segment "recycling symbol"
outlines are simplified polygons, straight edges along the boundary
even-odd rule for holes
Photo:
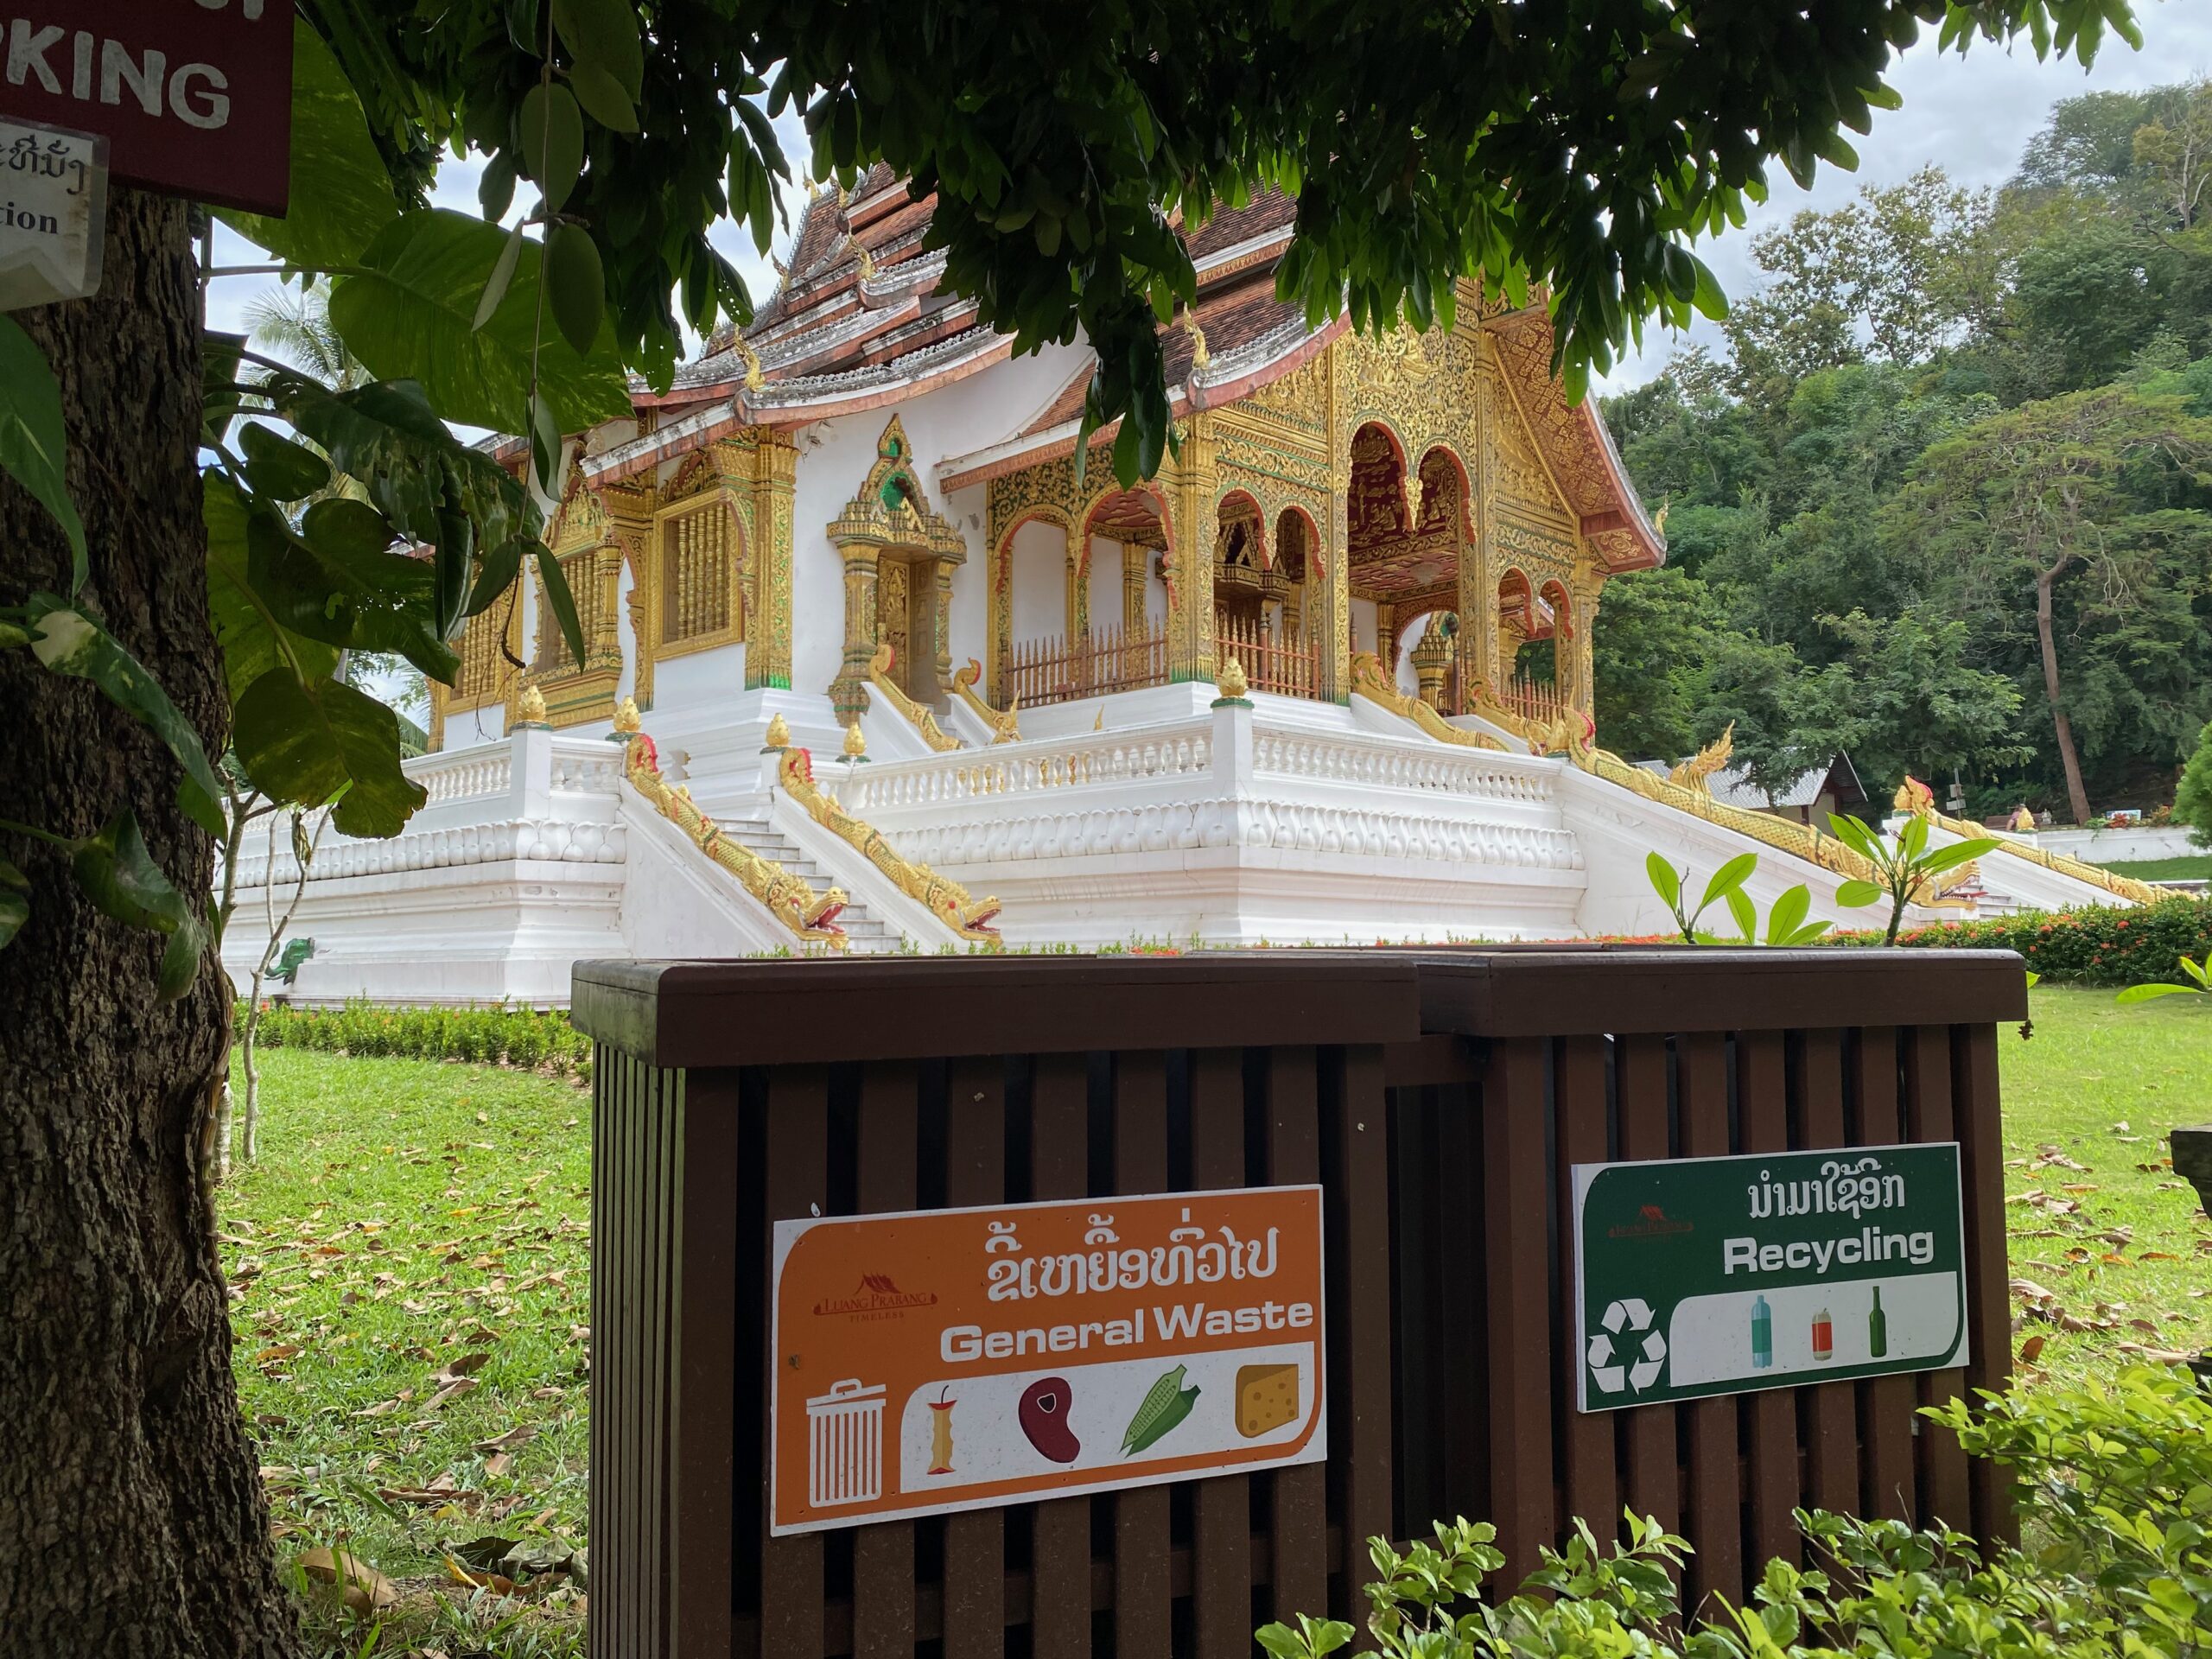
[[[1668,1350],[1664,1338],[1655,1327],[1652,1309],[1641,1299],[1630,1298],[1611,1302],[1601,1318],[1602,1330],[1592,1336],[1587,1357],[1594,1383],[1603,1393],[1618,1394],[1625,1385],[1640,1393],[1656,1382],[1663,1369]]]

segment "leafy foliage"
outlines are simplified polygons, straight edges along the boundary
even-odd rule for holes
[[[1963,839],[1930,849],[1927,819],[1915,813],[1908,816],[1894,842],[1856,818],[1831,814],[1829,825],[1837,837],[1875,868],[1875,879],[1847,880],[1837,888],[1836,903],[1847,907],[1870,906],[1887,899],[1892,907],[1885,926],[1885,943],[1896,943],[1908,905],[1933,898],[1936,879],[1997,848],[1994,839]]]
[[[336,1009],[298,1008],[274,1002],[264,1012],[259,1039],[264,1046],[303,1048],[370,1058],[389,1057],[502,1064],[525,1070],[550,1069],[559,1073],[589,1075],[592,1044],[558,1011],[394,1007],[355,1001]]]
[[[1376,1538],[1369,1633],[1389,1659],[1805,1659],[1837,1655],[1897,1659],[1937,1654],[2001,1655],[2004,1659],[2084,1659],[2117,1653],[2184,1659],[2212,1637],[2212,1406],[2183,1372],[2134,1369],[2111,1383],[1989,1396],[1979,1413],[1957,1400],[1929,1414],[1955,1431],[1969,1451],[2014,1468],[2037,1553],[2001,1546],[1983,1553],[1962,1533],[1814,1511],[1797,1512],[1815,1565],[1802,1568],[1779,1557],[1766,1563],[1750,1604],[1686,1621],[1675,1585],[1689,1543],[1630,1510],[1624,1539],[1604,1547],[1580,1518],[1566,1549],[1542,1548],[1540,1567],[1512,1597],[1496,1605],[1480,1599],[1481,1579],[1503,1563],[1490,1525],[1439,1524],[1436,1544],[1416,1543],[1403,1555]],[[1352,1639],[1350,1624],[1300,1618],[1298,1628],[1272,1624],[1257,1634],[1272,1659],[1318,1659]]]
[[[2049,982],[2114,987],[2149,981],[2181,982],[2177,961],[2185,955],[2202,960],[2212,949],[2212,902],[2179,893],[2147,907],[2131,909],[2101,906],[2051,912],[2022,912],[1968,922],[1904,930],[1891,941],[1881,931],[1837,932],[1831,942],[1851,945],[1892,944],[1904,947],[2008,949],[2018,952],[2031,969]]]

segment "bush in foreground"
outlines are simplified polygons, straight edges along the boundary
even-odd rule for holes
[[[1567,1655],[1611,1659],[1808,1659],[1834,1654],[1901,1659],[1944,1655],[2005,1656],[2006,1659],[2089,1659],[2090,1655],[2196,1659],[2212,1640],[2212,1405],[2184,1372],[2138,1368],[2107,1384],[1990,1395],[1979,1414],[1957,1402],[1929,1414],[1955,1430],[1969,1452],[2007,1465],[2033,1553],[2007,1546],[1980,1553],[1971,1538],[1950,1530],[1800,1511],[1810,1565],[1770,1560],[1747,1607],[1719,1602],[1693,1623],[1682,1618],[1675,1582],[1690,1547],[1652,1519],[1629,1516],[1628,1541],[1602,1548],[1580,1520],[1565,1551],[1543,1550],[1541,1567],[1511,1599],[1494,1606],[1479,1599],[1482,1580],[1504,1563],[1491,1526],[1459,1520],[1402,1554],[1378,1538],[1370,1547],[1380,1579],[1368,1586],[1370,1632],[1389,1659],[1522,1659]],[[1351,1643],[1351,1624],[1303,1617],[1260,1630],[1258,1642],[1275,1659],[1316,1659]]]
[[[592,1041],[571,1027],[565,1013],[530,1009],[395,1007],[354,1001],[335,1009],[296,1008],[282,1003],[270,1004],[262,1014],[257,1042],[272,1047],[298,1047],[365,1057],[393,1057],[509,1065],[520,1069],[588,1076],[591,1064]]]

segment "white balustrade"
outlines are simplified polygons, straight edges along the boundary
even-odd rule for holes
[[[1041,791],[1211,776],[1213,731],[1208,721],[1148,729],[1125,736],[1096,734],[949,753],[944,756],[855,768],[849,785],[844,785],[834,761],[822,768],[826,779],[837,784],[851,810],[860,818],[905,808],[994,800],[999,797]]]
[[[1366,734],[1329,734],[1278,729],[1257,729],[1254,738],[1255,768],[1262,772],[1372,787],[1390,787],[1433,791],[1465,798],[1498,802],[1548,804],[1554,798],[1554,764],[1491,752],[1461,750],[1440,745],[1421,747]]]
[[[505,792],[511,787],[512,771],[511,743],[502,741],[416,757],[405,761],[404,769],[412,780],[426,787],[429,805]]]

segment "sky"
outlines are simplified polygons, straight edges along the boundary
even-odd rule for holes
[[[1861,164],[1850,174],[1822,163],[1810,191],[1799,189],[1778,165],[1771,169],[1776,184],[1769,202],[1751,211],[1746,226],[1700,245],[1699,251],[1732,297],[1758,286],[1750,245],[1759,231],[1784,225],[1797,211],[1836,209],[1866,185],[1892,185],[1933,162],[1959,182],[1974,188],[2002,185],[2055,102],[2090,91],[2136,90],[2212,74],[2212,0],[2136,0],[2145,45],[2139,54],[2109,35],[2093,67],[2085,73],[2075,60],[2039,62],[2024,41],[2007,50],[1978,40],[1964,56],[1936,51],[1933,29],[1901,58],[1893,81],[1904,101],[1901,110],[1877,113],[1869,136],[1853,138]],[[1654,329],[1642,349],[1595,384],[1600,392],[1624,391],[1656,376],[1682,342],[1680,337]],[[757,302],[773,289],[773,272],[741,228],[725,221],[710,238],[747,279]],[[245,305],[273,285],[266,276],[221,278],[211,287],[208,320],[216,328],[239,328]],[[436,204],[474,214],[480,163],[448,161],[437,179]],[[795,113],[788,111],[777,126],[794,167],[803,165],[808,150]],[[254,261],[257,252],[219,227],[218,265]],[[1719,348],[1719,327],[1701,321],[1687,336]],[[799,199],[795,190],[785,193],[795,218]],[[788,247],[789,234],[779,232],[778,248]],[[519,217],[524,188],[509,218]]]
[[[2090,91],[2136,91],[2212,74],[2212,0],[2137,0],[2145,48],[2139,54],[2109,34],[2088,72],[2073,60],[2039,62],[2024,40],[2008,50],[1977,40],[1964,56],[1937,52],[1932,29],[1898,60],[1892,82],[1903,99],[1902,109],[1877,112],[1868,136],[1848,135],[1860,157],[1855,173],[1821,165],[1810,191],[1799,188],[1778,165],[1770,169],[1776,186],[1767,203],[1751,211],[1746,226],[1700,245],[1698,251],[1732,297],[1749,293],[1759,284],[1750,245],[1760,231],[1780,226],[1802,210],[1829,211],[1845,206],[1862,187],[1895,185],[1932,162],[1956,181],[1973,188],[2000,186],[2011,176],[2026,142],[2044,125],[2051,105]],[[1680,337],[1657,330],[1647,334],[1644,349],[1597,384],[1605,392],[1624,390],[1656,376],[1682,342]],[[1688,337],[1721,349],[1719,327],[1700,321]]]

